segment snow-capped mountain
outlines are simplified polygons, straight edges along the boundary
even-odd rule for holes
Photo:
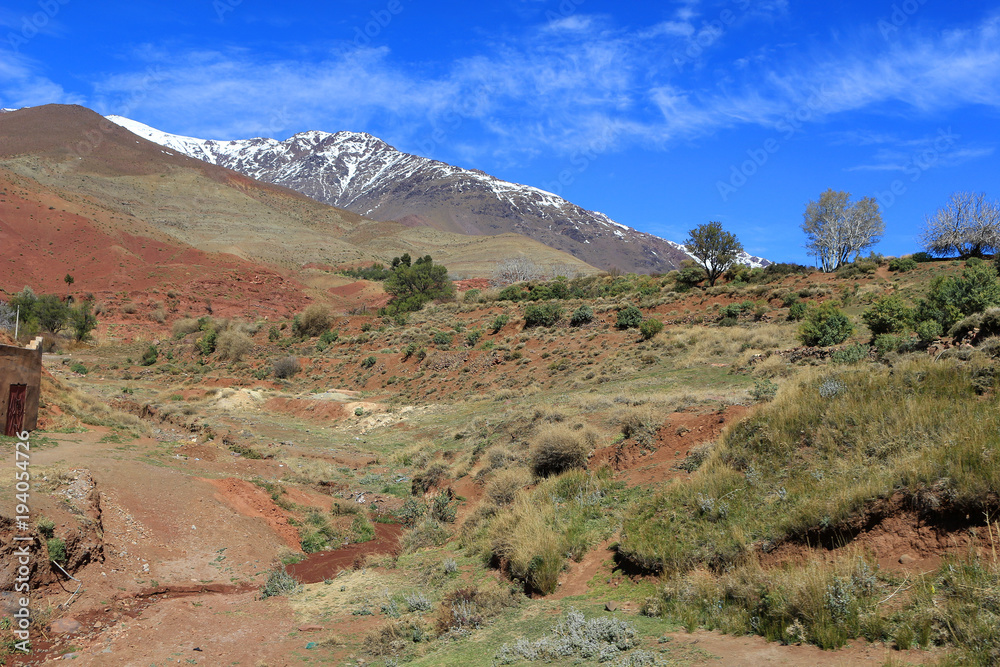
[[[745,265],[751,268],[762,268],[772,264],[773,262],[761,257],[751,255],[745,252],[740,252],[737,256],[737,263]],[[687,247],[682,244],[666,241],[693,259],[695,258],[687,251]]]
[[[554,194],[534,187],[506,182],[477,170],[468,170],[396,150],[382,140],[366,133],[307,131],[283,141],[266,138],[243,140],[206,140],[169,134],[120,116],[107,117],[137,135],[185,155],[234,170],[258,180],[289,187],[319,201],[378,220],[394,220],[412,226],[423,226],[474,235],[515,232],[569,253],[594,266],[643,273],[664,272],[678,267],[689,256],[681,245],[625,226],[598,212],[586,210]],[[768,264],[767,260],[747,256],[746,263],[755,266]]]

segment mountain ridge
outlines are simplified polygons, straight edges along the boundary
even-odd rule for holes
[[[254,179],[288,187],[312,198],[375,220],[395,221],[410,227],[427,227],[470,235],[482,235],[509,232],[522,234],[604,269],[616,268],[639,273],[658,273],[678,268],[683,260],[691,258],[682,245],[626,226],[599,212],[589,211],[550,192],[531,186],[504,181],[479,170],[467,169],[399,151],[372,134],[344,131],[335,133],[313,130],[298,133],[284,141],[268,138],[237,140],[207,140],[170,134],[121,116],[108,116],[111,121],[148,140],[197,159],[237,171]],[[750,266],[766,266],[770,261],[744,253],[739,260]]]

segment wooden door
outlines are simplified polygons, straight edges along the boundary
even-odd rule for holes
[[[27,385],[10,385],[6,424],[4,432],[4,435],[13,437],[20,433],[23,427],[25,406],[27,389]]]

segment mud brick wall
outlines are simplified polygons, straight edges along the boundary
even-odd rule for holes
[[[42,357],[42,349],[32,350],[12,346],[0,345],[0,436],[6,423],[10,390],[11,384],[26,384],[27,388],[24,421],[24,429],[28,431],[36,430],[39,404]]]

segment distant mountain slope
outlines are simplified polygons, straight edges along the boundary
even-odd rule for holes
[[[399,151],[377,138],[365,133],[308,131],[282,141],[267,138],[227,141],[205,140],[168,134],[120,116],[109,116],[112,121],[149,140],[189,156],[237,171],[255,179],[286,186],[320,201],[378,220],[394,220],[410,226],[425,227],[471,235],[518,233],[574,256],[594,266],[644,273],[663,272],[676,268],[689,257],[681,245],[621,225],[602,213],[588,211],[553,194],[533,187],[506,182],[476,170],[467,170]],[[747,255],[743,261],[752,266],[767,265],[768,261]]]
[[[513,235],[473,237],[447,232],[424,233],[396,223],[371,220],[349,211],[326,205],[286,187],[257,180],[224,167],[193,159],[183,152],[144,139],[80,106],[49,105],[0,113],[0,168],[34,181],[64,201],[88,202],[101,210],[104,220],[113,221],[113,228],[103,229],[113,237],[138,222],[186,245],[212,253],[229,253],[250,262],[297,271],[309,262],[333,266],[387,260],[406,251],[413,255],[430,254],[456,275],[491,276],[496,258],[506,253],[523,254],[545,265],[571,266],[573,272],[592,273],[597,270],[573,257],[525,237]]]

